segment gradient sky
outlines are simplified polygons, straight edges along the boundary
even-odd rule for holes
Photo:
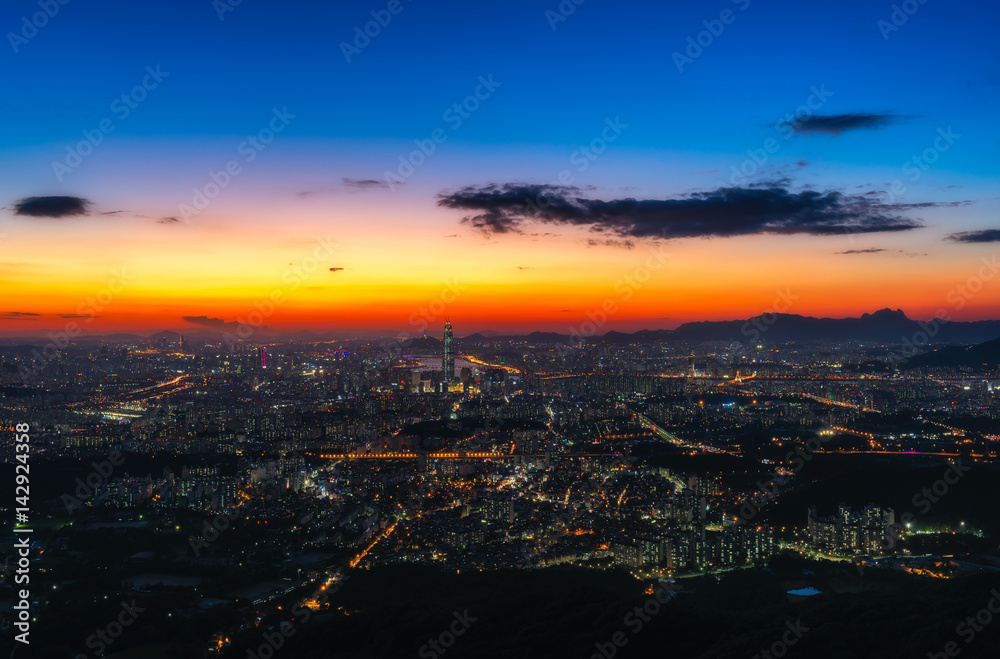
[[[37,1],[9,0],[0,9],[5,97],[0,104],[0,331],[25,333],[63,326],[74,314],[88,331],[189,329],[246,318],[273,293],[282,299],[265,321],[273,329],[440,329],[446,308],[460,335],[481,329],[572,331],[609,300],[615,308],[599,331],[671,327],[688,320],[742,318],[772,310],[778,290],[797,295],[790,313],[847,317],[889,306],[923,319],[942,309],[963,320],[1000,317],[1000,277],[974,284],[975,295],[955,297],[998,251],[998,185],[996,116],[1000,91],[1000,47],[994,33],[1000,13],[996,3],[926,1],[893,30],[893,3],[849,1],[584,2],[563,17],[558,0],[493,4],[408,0],[368,44],[345,57],[344,46],[390,2],[312,2],[247,0],[219,14],[224,1],[68,2],[40,28],[24,27],[40,9]],[[910,224],[897,231],[816,231],[796,215],[767,212],[762,225],[748,226],[736,208],[725,230],[701,229],[697,195],[722,189],[839,194],[837,208],[862,221],[890,217]],[[562,172],[574,216],[505,216],[487,232],[462,218],[496,210],[497,191],[557,183]],[[64,195],[88,200],[84,215],[33,216],[23,199]],[[241,170],[200,213],[183,210],[230,160]],[[104,121],[114,129],[69,171],[53,167]],[[435,133],[447,138],[410,173],[399,169],[400,161]],[[664,201],[673,214],[635,217],[621,210],[628,199]],[[294,115],[262,150],[244,142],[269,125],[276,112]],[[829,96],[794,129],[783,121],[818,89]],[[486,199],[482,209],[445,208],[438,201],[461,191]],[[150,88],[125,117],[121,97],[145,80]],[[478,89],[482,100],[464,119],[448,111]],[[579,152],[603,133],[614,138],[592,161]],[[577,213],[582,200],[599,200],[619,215]],[[759,167],[749,158],[771,139],[779,146]],[[935,161],[924,170],[906,164],[927,150]],[[653,254],[667,255],[655,269],[643,271]],[[332,254],[308,261],[333,240]],[[675,53],[694,55],[679,70]],[[155,84],[146,67],[167,74]]]

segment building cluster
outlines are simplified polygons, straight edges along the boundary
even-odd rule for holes
[[[782,549],[841,556],[884,555],[895,519],[893,510],[871,505],[857,512],[844,505],[825,517],[810,508],[804,527],[777,527],[759,510],[802,484],[797,471],[814,453],[878,455],[947,451],[987,462],[997,458],[997,375],[946,370],[932,375],[894,370],[874,356],[888,354],[884,345],[774,345],[764,342],[737,351],[721,342],[683,345],[623,338],[567,345],[551,334],[505,339],[455,337],[449,321],[442,340],[307,340],[219,341],[217,337],[164,334],[101,345],[92,336],[40,358],[29,349],[0,346],[0,426],[29,423],[38,473],[69,473],[62,497],[48,499],[45,514],[60,519],[40,561],[64,599],[82,607],[116,593],[72,588],[79,573],[108,575],[107,582],[144,589],[180,618],[195,620],[206,613],[191,602],[207,599],[256,610],[313,583],[329,584],[336,565],[357,570],[390,563],[423,564],[463,571],[572,565],[596,569],[626,568],[639,578],[682,576],[764,563]],[[88,476],[88,466],[115,454],[125,458],[108,473]],[[122,547],[96,553],[89,548],[111,528]],[[149,591],[149,575],[171,582],[168,589]],[[13,461],[13,445],[0,446],[4,459]]]
[[[816,548],[829,553],[845,555],[882,553],[892,546],[890,541],[894,534],[895,516],[893,509],[870,504],[860,511],[853,511],[851,507],[841,503],[834,515],[819,516],[815,507],[809,507],[807,518],[807,527],[809,542]]]

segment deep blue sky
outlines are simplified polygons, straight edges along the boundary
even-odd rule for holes
[[[1000,81],[996,2],[927,2],[886,42],[876,22],[890,17],[892,3],[836,1],[794,2],[751,0],[744,12],[733,2],[611,2],[587,0],[553,31],[544,11],[558,8],[557,1],[491,3],[402,1],[404,10],[348,65],[338,46],[386,2],[271,2],[244,0],[220,21],[211,2],[86,2],[72,0],[15,55],[9,45],[4,50],[4,147],[64,139],[77,132],[80,116],[100,116],[110,100],[135,83],[146,65],[158,63],[171,75],[169,88],[123,130],[146,136],[219,135],[258,124],[260,105],[289,105],[302,113],[297,129],[303,135],[356,139],[411,138],[432,126],[445,108],[470,92],[478,75],[493,74],[504,90],[489,107],[489,119],[471,123],[460,138],[471,143],[573,144],[592,132],[595,120],[620,114],[641,128],[643,147],[725,152],[763,132],[766,125],[806,99],[810,85],[825,84],[835,95],[823,112],[891,111],[920,117],[908,129],[887,133],[878,148],[854,143],[830,156],[867,158],[902,145],[910,131],[958,121],[971,133],[991,129]],[[733,9],[736,19],[681,75],[670,57],[725,8]],[[39,10],[35,1],[8,0],[0,11],[4,31],[17,31],[21,17]]]
[[[390,266],[444,278],[443,264],[461,252],[469,268],[500,262],[477,250],[508,249],[511,261],[534,248],[494,234],[537,230],[553,275],[573,279],[596,253],[587,231],[614,236],[608,250],[635,246],[628,240],[722,238],[712,248],[743,246],[761,259],[759,299],[747,297],[750,312],[765,309],[774,288],[797,276],[798,264],[775,270],[777,254],[840,254],[864,247],[865,282],[898,272],[905,257],[911,309],[935,271],[942,297],[992,242],[986,233],[961,241],[949,235],[997,229],[997,115],[1000,81],[997,2],[889,2],[752,0],[613,2],[602,0],[487,3],[401,0],[402,10],[348,63],[341,46],[391,3],[245,0],[219,17],[224,1],[69,1],[23,42],[23,18],[39,13],[38,0],[7,0],[0,8],[4,97],[0,104],[0,202],[9,212],[4,248],[23,251],[52,225],[27,219],[17,200],[59,194],[92,201],[90,217],[73,224],[119,247],[164,243],[149,231],[188,231],[213,240],[239,226],[241,239],[276,225],[301,235],[332,223],[371,267],[370,285]],[[501,206],[524,192],[522,183],[550,184],[568,172],[576,193],[603,201],[613,217],[590,210],[545,218]],[[852,313],[883,303],[876,295],[851,307],[850,273],[829,267],[815,274],[815,309]],[[229,188],[186,227],[166,228],[214,172],[236,156],[245,167]],[[295,118],[253,163],[244,162],[237,145],[267,125],[275,108],[286,108]],[[437,129],[448,139],[399,186],[389,190],[385,178],[399,175],[399,161]],[[148,66],[169,74],[127,117],[115,116],[114,101],[143,81]],[[106,117],[115,130],[67,174],[55,166]],[[809,100],[816,88],[831,93],[800,131],[780,133],[775,125]],[[448,123],[448,109],[472,95],[484,77],[500,83],[458,127]],[[586,283],[595,297],[628,267],[626,256],[603,253],[603,275]],[[601,137],[615,120],[626,126],[600,157],[580,167],[579,148]],[[697,195],[722,187],[740,188],[716,212]],[[809,189],[834,194],[818,212],[800,208]],[[96,213],[126,210],[150,227],[140,230]],[[417,242],[460,234],[468,245],[421,243],[412,262],[403,257]],[[694,306],[704,291],[684,293],[691,317],[729,314]],[[845,234],[835,215],[858,230],[847,245],[829,246],[831,233]],[[747,159],[775,138],[777,149],[760,168]],[[995,295],[963,310],[982,318],[999,299]],[[2,281],[31,280],[30,271],[0,269]],[[936,162],[917,171],[910,160],[930,150]],[[538,266],[502,261],[518,278]],[[793,237],[770,242],[766,255],[753,240],[777,234]],[[730,22],[708,40],[706,22],[718,25],[724,11]],[[734,182],[731,171],[750,164],[750,176]],[[679,72],[674,53],[696,55]],[[559,6],[576,8],[552,29]],[[731,279],[742,279],[750,262],[734,267]],[[689,39],[701,38],[702,52],[689,53]],[[918,307],[926,317],[939,303],[931,300]],[[624,197],[651,202],[635,211]],[[377,242],[399,238],[389,254]],[[30,266],[41,269],[57,257],[49,255]],[[652,294],[635,322],[657,303]],[[749,190],[771,187],[761,201]],[[545,299],[537,308],[565,306]],[[882,279],[886,291],[901,283]]]

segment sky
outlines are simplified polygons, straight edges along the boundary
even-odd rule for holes
[[[449,315],[459,336],[477,331],[576,331],[589,320],[594,331],[672,328],[686,321],[745,318],[773,310],[823,317],[858,316],[887,306],[922,320],[943,312],[960,321],[1000,317],[1000,276],[994,279],[1000,236],[996,115],[1000,85],[1000,47],[993,33],[1000,10],[994,2],[715,1],[707,2],[513,1],[501,4],[410,0],[347,2],[224,0],[121,2],[9,0],[0,7],[5,98],[0,103],[0,332],[35,333],[75,324],[87,332],[192,331],[245,321],[274,329],[438,331]]]

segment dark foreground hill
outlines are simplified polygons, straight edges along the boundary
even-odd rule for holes
[[[949,346],[910,358],[903,363],[900,367],[907,369],[919,367],[966,367],[976,369],[992,369],[1000,366],[1000,338],[990,341],[970,346]]]
[[[522,571],[446,574],[432,567],[398,566],[355,572],[334,599],[334,614],[304,622],[279,650],[282,657],[392,658],[403,657],[558,659],[665,657],[708,659],[748,659],[788,639],[787,656],[830,658],[878,657],[911,659],[944,649],[948,642],[960,643],[963,658],[993,657],[1000,637],[1000,621],[982,628],[968,644],[955,626],[988,605],[1000,576],[935,580],[868,568],[863,576],[850,564],[805,562],[779,556],[769,569],[740,570],[721,576],[679,580],[684,590],[657,607],[640,583],[624,572],[599,572],[568,568]],[[822,594],[793,603],[786,594],[787,589],[815,586]],[[247,657],[247,649],[257,649],[259,638],[233,647],[225,656]],[[441,653],[430,642],[435,640],[449,644]],[[449,629],[465,629],[459,636],[449,636]],[[646,605],[645,620],[634,611]]]

